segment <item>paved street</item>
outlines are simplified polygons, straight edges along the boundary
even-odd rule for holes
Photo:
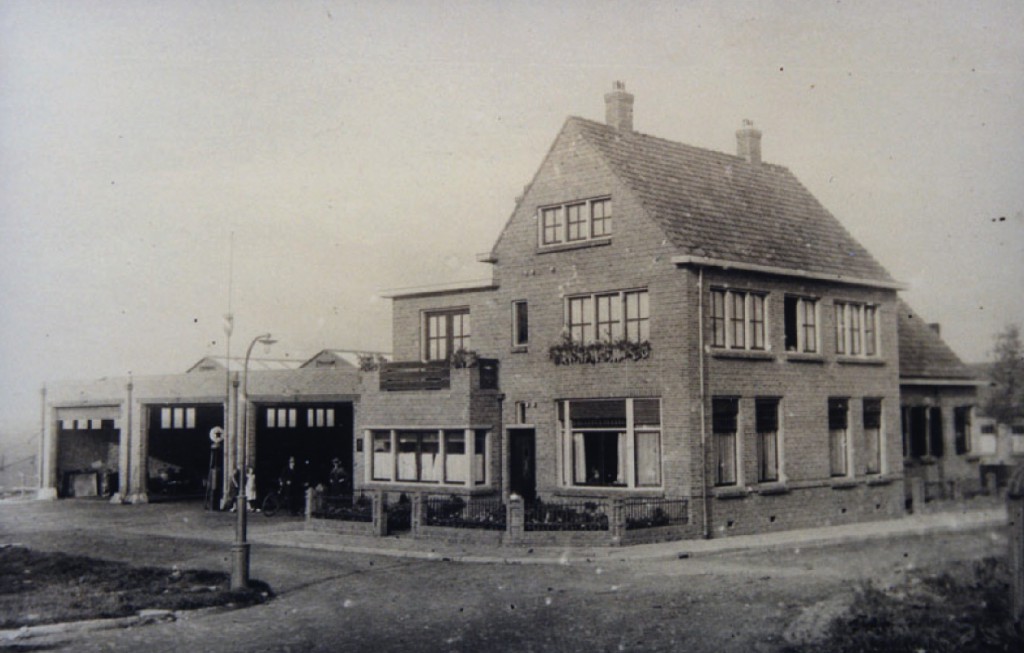
[[[684,559],[666,555],[632,556],[626,551],[564,556],[565,564],[472,563],[447,561],[442,547],[434,560],[394,555],[402,547],[428,553],[431,546],[388,538],[375,544],[389,548],[391,555],[260,544],[265,541],[304,540],[298,520],[252,518],[253,576],[269,582],[278,596],[266,605],[240,610],[201,612],[170,622],[129,629],[67,634],[7,644],[14,650],[115,651],[662,651],[780,651],[783,631],[820,628],[863,580],[894,584],[910,569],[1004,554],[1006,545],[1003,527],[988,525],[965,530],[827,545],[783,545],[697,555]],[[234,515],[205,513],[196,505],[109,506],[88,501],[0,503],[0,541],[145,564],[227,570]]]

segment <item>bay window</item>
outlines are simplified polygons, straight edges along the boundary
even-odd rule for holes
[[[370,442],[366,462],[369,467],[371,480],[407,484],[431,484],[461,486],[470,485],[482,485],[487,483],[487,430],[451,428],[447,429],[374,429],[367,432]]]

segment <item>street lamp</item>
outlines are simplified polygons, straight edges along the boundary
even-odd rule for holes
[[[250,410],[247,381],[249,364],[252,351],[258,342],[268,346],[278,342],[267,333],[255,337],[249,345],[246,353],[243,370],[243,381],[242,394],[244,399],[243,424],[240,443],[239,459],[236,467],[239,479],[235,505],[238,515],[236,527],[236,538],[232,548],[233,562],[231,582],[231,589],[243,589],[248,587],[249,575],[249,560],[250,546],[246,538],[248,504],[245,495],[245,470],[247,463],[248,418]],[[239,442],[239,438],[236,419],[235,426],[235,443]]]

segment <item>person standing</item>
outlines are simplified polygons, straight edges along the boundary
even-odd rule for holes
[[[245,486],[245,494],[247,507],[250,512],[256,511],[257,500],[256,481],[254,469],[252,467],[248,467],[246,475]]]

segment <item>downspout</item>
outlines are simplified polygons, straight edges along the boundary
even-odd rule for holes
[[[699,380],[701,435],[701,463],[702,501],[703,505],[702,516],[703,537],[709,540],[711,536],[710,530],[709,511],[710,503],[708,494],[707,445],[706,414],[706,387],[704,349],[704,339],[703,267],[698,267],[698,331],[699,345],[698,349],[699,361]]]
[[[37,485],[39,491],[43,491],[45,482],[44,475],[46,472],[45,448],[47,436],[46,421],[46,402],[47,390],[44,383],[41,390],[40,438],[38,449],[37,470],[37,476],[38,480]]]

